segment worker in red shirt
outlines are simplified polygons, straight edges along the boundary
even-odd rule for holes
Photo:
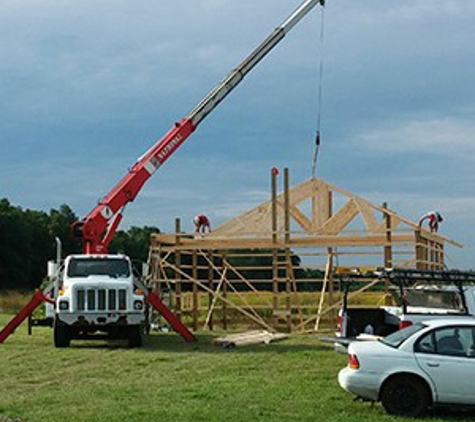
[[[206,216],[202,214],[200,214],[195,216],[193,221],[194,223],[195,229],[195,233],[205,233],[205,231],[211,232],[210,222]]]
[[[431,232],[437,232],[439,227],[439,223],[443,221],[443,217],[436,211],[431,211],[420,217],[418,225],[422,227],[422,223],[426,220],[428,220],[428,222],[429,228]]]

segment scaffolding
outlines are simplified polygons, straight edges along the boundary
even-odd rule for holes
[[[152,235],[149,261],[150,267],[149,285],[156,291],[169,298],[169,303],[177,316],[194,330],[213,329],[218,323],[223,330],[237,327],[262,328],[272,331],[301,332],[318,331],[334,326],[336,311],[341,306],[341,297],[337,274],[343,269],[357,268],[360,272],[379,267],[444,270],[445,243],[461,248],[458,243],[437,233],[432,233],[389,209],[388,204],[375,205],[362,198],[320,179],[312,178],[290,189],[289,172],[285,168],[283,193],[277,194],[277,172],[271,172],[271,196],[270,200],[223,224],[207,235],[182,233],[180,219],[176,220],[175,234],[160,233]],[[374,289],[376,281],[370,277],[357,293]]]

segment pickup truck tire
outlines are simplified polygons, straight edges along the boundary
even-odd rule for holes
[[[66,348],[70,346],[70,340],[71,340],[70,336],[69,327],[60,322],[56,317],[53,324],[54,336],[54,344],[56,348]]]
[[[415,417],[423,415],[426,411],[430,403],[430,393],[427,386],[420,380],[414,376],[406,375],[401,375],[389,379],[383,386],[381,394],[381,402],[387,413],[400,416]]]
[[[132,325],[128,327],[128,346],[132,348],[138,347],[142,347],[143,345],[143,327],[140,325]]]

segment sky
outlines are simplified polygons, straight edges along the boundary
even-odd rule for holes
[[[447,246],[447,266],[462,269],[475,268],[475,169],[475,85],[474,0],[401,0],[394,2],[375,0],[327,0],[324,15],[324,37],[320,37],[322,12],[318,6],[296,26],[201,125],[147,183],[134,202],[128,205],[122,227],[153,225],[164,231],[174,231],[174,218],[181,217],[183,229],[191,232],[193,215],[206,213],[215,226],[269,199],[269,169],[289,167],[292,186],[311,177],[315,135],[319,119],[322,136],[316,176],[376,203],[387,202],[392,210],[414,221],[427,211],[436,209],[445,217],[439,232],[464,245],[462,249]],[[300,4],[301,0],[179,0],[169,1],[81,0],[3,0],[0,4],[0,195],[18,207],[47,211],[67,203],[82,219],[125,174],[130,166],[194,106]],[[323,66],[321,108],[318,104],[320,62]]]

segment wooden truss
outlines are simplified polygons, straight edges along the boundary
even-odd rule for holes
[[[346,258],[349,266],[394,267],[444,269],[444,244],[461,247],[458,243],[437,233],[431,233],[410,220],[389,209],[386,204],[377,205],[321,179],[312,178],[292,188],[289,187],[287,169],[284,173],[284,191],[278,195],[276,175],[272,176],[271,199],[221,225],[206,235],[192,235],[181,232],[178,220],[175,234],[153,234],[151,242],[151,264],[156,269],[152,274],[152,283],[159,284],[171,276],[175,301],[175,313],[182,314],[180,281],[193,285],[190,311],[193,316],[193,328],[197,329],[198,296],[200,292],[208,295],[207,311],[204,326],[212,329],[212,316],[219,303],[223,310],[232,308],[266,330],[276,329],[276,323],[284,321],[287,329],[308,330],[310,325],[318,330],[322,316],[332,315],[338,306],[333,284],[334,269]],[[256,294],[253,278],[249,278],[250,268],[243,270],[234,264],[239,254],[268,254],[270,263],[267,269],[270,295],[269,305],[273,315],[273,321],[264,320],[242,295],[242,285]],[[300,280],[297,275],[303,266],[296,267],[293,257],[297,254],[303,261],[320,260],[319,264],[312,268],[321,270],[322,277],[314,282],[322,289],[311,310],[304,310],[301,304],[299,283],[308,283],[308,279]],[[207,279],[202,279],[203,268],[198,270],[198,256],[205,256],[208,262]],[[241,292],[234,288],[234,300],[228,298],[234,284],[241,285]],[[261,266],[254,271],[265,271]],[[190,267],[183,268],[185,260]],[[242,296],[237,302],[237,292]]]

